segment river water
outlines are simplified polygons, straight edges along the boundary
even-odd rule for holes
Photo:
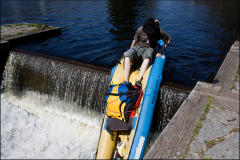
[[[239,34],[239,1],[152,1],[117,1],[113,0],[91,1],[12,1],[1,1],[1,25],[8,24],[25,22],[32,23],[41,23],[62,28],[62,35],[41,39],[16,47],[28,50],[82,62],[108,68],[114,67],[117,63],[116,59],[121,57],[126,47],[130,46],[137,28],[141,26],[145,19],[149,17],[160,19],[160,27],[164,29],[172,38],[171,44],[167,47],[167,59],[164,72],[164,78],[168,81],[194,86],[197,81],[206,81],[211,82],[218,70],[232,44],[237,38]]]
[[[172,41],[166,51],[167,57],[163,76],[166,80],[192,86],[198,81],[211,81],[217,72],[230,47],[239,35],[239,1],[218,1],[214,2],[200,1],[118,1],[111,0],[107,1],[12,1],[1,1],[1,25],[24,22],[33,23],[41,23],[62,28],[62,35],[40,39],[16,47],[37,52],[108,68],[112,68],[117,63],[116,59],[121,57],[126,47],[130,46],[136,30],[143,22],[148,17],[158,18],[161,22],[160,26],[171,35]],[[17,53],[10,53],[4,75],[4,91],[1,95],[1,158],[32,158],[71,158],[92,159],[96,150],[102,118],[102,112],[93,112],[88,108],[93,106],[101,110],[99,101],[94,100],[95,95],[103,91],[97,87],[108,84],[108,75],[102,75],[87,69],[82,70],[75,66],[67,64],[55,63],[45,59]],[[173,91],[163,87],[158,100],[156,114],[153,125],[159,130],[163,129],[171,119],[180,104],[187,97],[187,93]],[[150,135],[146,151],[150,148],[159,134],[153,131]],[[101,81],[97,82],[97,76],[101,76]],[[44,88],[52,92],[43,92]],[[103,83],[96,87],[97,83]]]

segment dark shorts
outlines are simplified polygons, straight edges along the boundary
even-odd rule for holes
[[[132,60],[131,61],[136,59],[141,56],[143,60],[147,58],[149,58],[152,63],[153,58],[155,54],[155,50],[152,48],[141,48],[137,46],[135,46],[131,48],[124,54],[124,57],[128,57]]]

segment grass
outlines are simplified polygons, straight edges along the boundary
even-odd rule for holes
[[[197,91],[200,91],[198,88]]]
[[[207,143],[208,146],[211,146],[215,143],[211,140],[209,140]]]
[[[47,26],[49,25],[44,25],[40,23],[30,23],[32,24],[27,24],[28,27],[35,27],[39,30],[44,30],[51,27]]]
[[[236,75],[234,80],[237,80],[239,76],[239,68],[240,66],[238,66],[237,75]]]
[[[5,25],[5,27],[12,27],[12,25]]]
[[[221,138],[220,137],[219,142],[223,142],[225,140]]]
[[[18,32],[17,35],[19,35],[23,34],[23,32]]]
[[[4,25],[5,27],[9,27],[18,26],[27,25],[29,27],[36,27],[38,31],[39,30],[52,29],[57,28],[55,27],[50,27],[46,24],[44,25],[40,23],[32,23],[26,24],[22,23],[18,23],[13,25],[8,24],[10,25]]]
[[[213,97],[208,95],[206,95],[209,99],[209,101],[207,103],[203,113],[194,130],[193,131],[193,136],[191,138],[192,141],[195,137],[199,132],[199,131],[201,128],[203,124],[203,120],[205,119],[206,115],[208,112],[210,107],[213,100]],[[184,159],[188,157],[186,156],[189,154],[187,154],[189,149],[189,145],[186,146],[188,147],[186,147],[184,152],[182,156],[181,158],[180,156],[180,159]]]
[[[7,35],[2,38],[12,37],[12,35]]]
[[[235,86],[237,85],[233,84],[231,89],[235,89],[237,87]]]
[[[210,157],[204,157],[204,159],[213,159]]]
[[[49,27],[48,25],[44,25],[40,23],[31,23],[27,24],[21,23],[16,23],[18,24],[9,25],[11,24],[7,25],[3,25],[6,27],[11,27],[18,26],[27,25],[29,27],[35,27],[29,32],[27,33],[39,31],[47,29],[53,29],[57,27]],[[24,32],[19,32],[15,35],[6,35],[1,37],[2,39],[18,35],[24,34]]]
[[[183,157],[178,158],[181,160],[185,160],[183,159],[187,158],[188,154],[189,146],[188,144],[187,147],[186,147],[184,152],[182,156]]]
[[[236,75],[234,80],[237,80],[239,76],[239,74]]]
[[[235,132],[239,129],[236,128],[233,128],[232,131]]]
[[[225,110],[225,108],[223,107],[220,108],[223,110]]]
[[[25,24],[23,23],[19,23],[15,24],[15,26],[21,26]]]

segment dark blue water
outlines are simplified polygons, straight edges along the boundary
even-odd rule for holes
[[[36,40],[16,47],[20,48],[82,62],[108,68],[114,67],[117,63],[116,59],[121,57],[126,47],[130,47],[132,41],[137,28],[141,26],[145,19],[149,17],[160,19],[160,27],[164,29],[172,38],[170,45],[166,48],[167,58],[164,73],[165,80],[187,85],[195,85],[197,81],[206,81],[211,82],[218,70],[231,46],[239,36],[239,1],[217,1],[213,2],[203,1],[133,1],[117,1],[113,0],[99,1],[1,1],[1,25],[6,24],[26,22],[31,23],[41,22],[50,26],[62,27],[62,35]]]

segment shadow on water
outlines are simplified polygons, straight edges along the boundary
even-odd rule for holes
[[[147,14],[151,9],[154,5],[155,1],[138,1],[134,0],[124,1],[119,1],[109,0],[107,4],[107,12],[109,15],[108,20],[111,25],[112,23],[112,26],[109,31],[111,35],[111,40],[119,42],[120,41],[130,40],[130,42],[132,41],[136,31],[138,27],[142,25],[144,20],[149,16],[151,16]]]

